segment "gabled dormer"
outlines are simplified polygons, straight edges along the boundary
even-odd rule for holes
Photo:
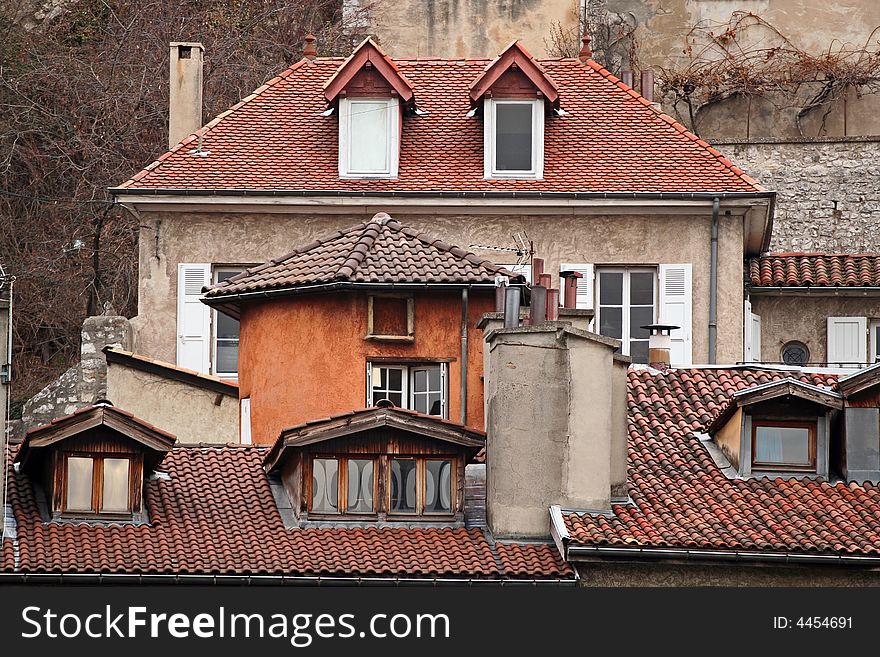
[[[843,407],[843,397],[838,392],[791,378],[787,378],[737,391],[723,410],[708,427],[708,432],[736,475],[740,477],[815,476],[829,478],[832,443],[832,428],[837,415]]]
[[[473,82],[470,88],[470,98],[475,111],[482,112],[484,124],[484,177],[488,179],[505,178],[542,179],[544,166],[544,124],[547,113],[559,107],[559,93],[556,85],[546,72],[517,40],[487,66],[482,75]]]
[[[15,471],[28,475],[35,487],[45,495],[37,494],[37,499],[45,502],[47,519],[82,521],[145,521],[143,497],[144,482],[176,442],[175,437],[105,402],[98,403],[29,431],[15,461]]]
[[[412,85],[400,72],[394,62],[368,37],[360,45],[325,84],[324,95],[327,102],[338,109],[339,133],[338,165],[340,178],[396,178],[398,174],[402,119],[405,113],[414,109],[414,94]]]

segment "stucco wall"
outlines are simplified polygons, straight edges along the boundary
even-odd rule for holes
[[[254,443],[272,444],[284,428],[309,420],[365,407],[366,389],[366,362],[376,357],[448,359],[448,380],[449,420],[460,421],[461,294],[457,291],[437,291],[429,293],[416,293],[414,300],[414,342],[407,343],[367,340],[367,293],[343,292],[287,298],[247,306],[242,316],[240,351],[240,397],[251,397],[251,426]],[[467,424],[483,429],[483,406],[481,332],[475,328],[481,315],[494,309],[494,289],[483,292],[471,291],[469,301],[469,340]]]
[[[131,368],[119,363],[107,363],[107,394],[110,401],[116,406],[132,413],[137,417],[175,435],[180,443],[239,443],[239,414],[238,399],[227,395]]]
[[[880,318],[880,297],[772,296],[751,296],[752,312],[761,316],[761,356],[764,361],[781,361],[781,348],[787,341],[796,340],[804,343],[809,348],[811,363],[825,363],[827,356],[827,316]]]
[[[555,22],[568,27],[577,23],[579,0],[408,0],[401,2],[386,0],[344,0],[343,5],[347,11],[357,11],[369,7],[366,17],[366,30],[378,38],[384,50],[397,57],[435,56],[450,57],[494,57],[515,39],[521,39],[529,51],[538,56],[545,56],[547,51],[545,40],[549,41],[550,25]]]
[[[788,567],[782,566],[762,567],[724,564],[714,565],[651,563],[606,563],[578,563],[577,568],[581,585],[597,587],[655,586],[672,587],[703,586],[772,586],[807,587],[840,586],[880,586],[880,571],[864,569],[833,567]]]
[[[558,272],[562,263],[654,265],[661,263],[693,263],[693,362],[706,363],[708,351],[708,325],[710,210],[704,214],[686,215],[667,214],[647,215],[624,214],[590,215],[463,215],[393,214],[394,218],[466,249],[476,245],[513,247],[513,234],[524,233],[533,241],[537,256],[544,257],[547,272]],[[181,262],[208,262],[218,264],[259,263],[289,252],[292,248],[371,217],[371,212],[360,214],[293,215],[277,214],[245,215],[178,213],[144,213],[140,241],[139,316],[133,321],[136,331],[135,352],[172,363],[176,361],[176,329],[177,265]],[[728,219],[722,214],[719,233],[718,362],[735,362],[742,359],[742,219],[734,215]],[[474,248],[479,255],[500,262],[510,261],[513,255]]]

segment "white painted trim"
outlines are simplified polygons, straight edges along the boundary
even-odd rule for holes
[[[240,443],[243,444],[248,445],[252,444],[251,421],[251,401],[249,397],[240,399]]]
[[[543,100],[514,99],[494,99],[486,98],[484,102],[484,178],[489,179],[532,179],[539,180],[543,179],[544,159],[544,105]],[[495,163],[495,118],[497,106],[506,104],[532,105],[532,167],[528,170],[516,171],[506,170],[502,171],[497,169]]]
[[[341,98],[339,105],[339,128],[338,171],[340,179],[389,178],[397,178],[399,169],[400,115],[399,102],[397,98],[358,98],[353,99]],[[388,164],[388,168],[382,171],[354,171],[350,170],[349,162],[351,142],[349,138],[350,132],[350,123],[353,107],[361,103],[385,103],[387,110],[387,124],[388,138],[386,144],[386,160]]]

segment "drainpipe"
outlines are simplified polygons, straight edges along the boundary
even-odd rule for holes
[[[461,410],[460,417],[460,421],[462,425],[466,425],[467,411],[467,391],[468,337],[468,309],[469,305],[468,288],[462,288],[461,309],[461,359],[460,370],[461,374],[460,387],[460,393],[461,397],[460,406]]]
[[[716,364],[717,328],[717,293],[718,247],[718,222],[720,207],[720,200],[717,195],[713,200],[711,227],[710,274],[708,337],[708,364]]]

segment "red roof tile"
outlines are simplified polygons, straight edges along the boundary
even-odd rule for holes
[[[880,287],[880,254],[834,254],[812,253],[776,253],[750,259],[747,264],[746,282],[753,287]]]
[[[669,370],[663,373],[643,369],[629,372],[629,473],[632,504],[614,505],[611,517],[578,513],[564,513],[564,520],[573,544],[595,546],[682,548],[861,555],[880,555],[880,488],[869,484],[831,483],[810,478],[729,480],[718,468],[705,448],[692,433],[705,427],[735,391],[793,375],[789,372],[711,369],[699,370]],[[802,381],[824,386],[835,385],[834,375],[794,374]]]
[[[147,481],[145,500],[151,523],[142,525],[122,524],[101,526],[42,521],[29,477],[9,470],[9,498],[17,525],[17,543],[3,539],[1,564],[4,572],[40,573],[231,574],[247,575],[258,574],[323,576],[466,577],[486,579],[527,578],[572,579],[573,572],[550,547],[525,546],[520,555],[514,547],[495,548],[480,529],[424,528],[357,528],[285,529],[262,467],[264,449],[235,447],[213,448],[178,447],[172,450],[160,467],[171,478]]]
[[[418,191],[430,194],[438,191],[535,192],[756,192],[764,189],[712,147],[703,142],[596,63],[569,59],[536,60],[559,90],[559,101],[567,116],[547,118],[545,133],[544,180],[485,180],[483,164],[483,127],[480,118],[466,118],[470,106],[469,87],[483,72],[490,60],[434,59],[396,60],[397,69],[413,86],[418,107],[428,114],[407,116],[403,123],[398,179],[338,179],[338,116],[320,116],[327,107],[323,89],[344,60],[335,57],[297,62],[201,129],[203,157],[191,154],[199,137],[191,135],[120,187],[130,189],[283,190],[370,192]]]
[[[396,283],[440,284],[493,284],[498,274],[521,280],[521,276],[467,251],[399,223],[384,213],[378,213],[369,221],[335,233],[297,249],[289,254],[247,270],[216,285],[207,292],[206,298],[211,299],[255,291],[339,283],[369,283],[378,285]]]

